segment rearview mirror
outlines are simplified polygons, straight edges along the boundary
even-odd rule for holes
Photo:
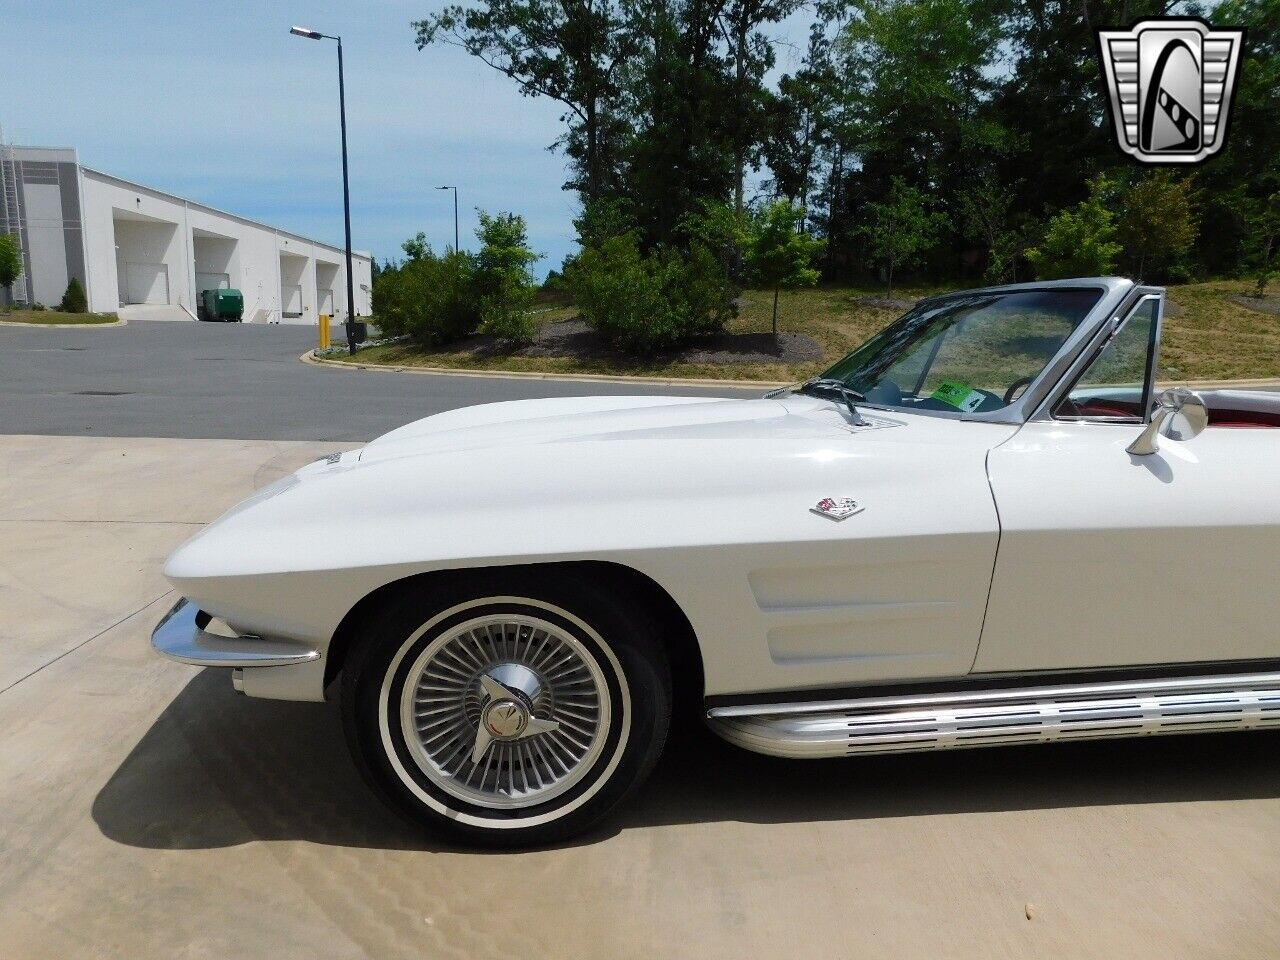
[[[1158,451],[1158,437],[1164,436],[1174,440],[1185,441],[1192,439],[1204,430],[1209,420],[1208,410],[1202,398],[1192,390],[1185,388],[1171,388],[1160,393],[1157,398],[1157,406],[1148,424],[1141,433],[1127,448],[1128,453],[1138,456],[1152,455]]]

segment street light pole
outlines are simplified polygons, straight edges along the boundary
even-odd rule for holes
[[[349,198],[349,184],[343,53],[341,37],[328,35],[303,27],[293,26],[289,33],[313,40],[332,39],[337,42],[341,141],[345,243],[347,310],[345,325],[349,354],[356,353],[356,332],[350,207]]]
[[[459,250],[459,237],[458,214],[458,198],[456,186],[438,186],[437,190],[453,190],[453,195],[455,230],[455,245],[454,250],[456,254]]]

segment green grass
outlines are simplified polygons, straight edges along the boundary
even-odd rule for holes
[[[49,310],[37,311],[16,309],[11,311],[0,311],[0,323],[28,323],[44,325],[97,325],[114,323],[118,320],[116,314],[72,313]]]
[[[408,367],[432,366],[482,370],[600,374],[628,374],[678,378],[701,378],[790,382],[821,372],[898,316],[902,311],[871,306],[861,300],[885,296],[881,287],[822,287],[781,294],[778,325],[783,332],[804,333],[814,338],[823,348],[823,360],[806,364],[727,365],[633,360],[622,363],[566,358],[536,358],[513,356],[478,358],[449,350],[400,345],[364,348],[351,360],[359,363]],[[1162,356],[1162,377],[1183,380],[1215,380],[1280,377],[1280,317],[1251,310],[1226,299],[1230,295],[1250,292],[1253,284],[1243,281],[1217,281],[1169,287],[1170,300],[1178,307],[1177,316],[1166,316]],[[727,326],[730,334],[770,331],[771,293],[747,290],[740,315]],[[574,317],[575,311],[570,307],[551,310],[538,316],[544,324]],[[894,292],[894,298],[914,298],[938,292],[940,287],[916,287]]]

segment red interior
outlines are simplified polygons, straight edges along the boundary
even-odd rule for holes
[[[1231,428],[1280,428],[1280,394],[1236,391],[1209,391],[1203,395],[1209,414],[1209,426]],[[1134,405],[1117,399],[1102,397],[1092,397],[1076,403],[1073,415],[1087,417],[1108,417],[1137,418],[1141,415]]]
[[[1214,427],[1241,428],[1280,428],[1280,393],[1263,391],[1222,389],[1202,392],[1209,414],[1209,426]]]
[[[1214,427],[1253,428],[1280,428],[1280,411],[1244,410],[1209,406],[1209,426]]]
[[[1112,404],[1097,400],[1091,400],[1087,402],[1076,404],[1080,416],[1089,417],[1107,417],[1140,418],[1141,414],[1138,410],[1131,406]]]

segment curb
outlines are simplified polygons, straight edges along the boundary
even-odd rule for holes
[[[492,371],[463,368],[366,364],[315,357],[310,349],[298,358],[305,363],[325,367],[388,373],[407,373],[445,376],[615,383],[619,382],[644,383],[660,386],[724,387],[737,389],[758,387],[767,390],[790,385],[793,381],[738,380],[706,378],[667,378],[632,375],[558,373],[527,371]],[[1280,387],[1280,378],[1254,378],[1235,380],[1197,380],[1161,381],[1158,386],[1182,386],[1194,389],[1246,389],[1252,387]]]
[[[735,380],[707,378],[670,378],[630,375],[563,373],[528,371],[494,371],[465,368],[365,364],[316,357],[310,349],[298,358],[303,363],[331,368],[373,372],[422,374],[440,376],[587,382],[616,383],[638,383],[659,386],[723,387],[737,389],[759,389],[766,390],[789,385],[793,381]]]
[[[70,329],[107,329],[120,327],[128,325],[128,320],[119,318],[115,321],[110,323],[90,324],[58,323],[45,324],[0,320],[0,328],[7,327],[49,329],[65,330]]]

